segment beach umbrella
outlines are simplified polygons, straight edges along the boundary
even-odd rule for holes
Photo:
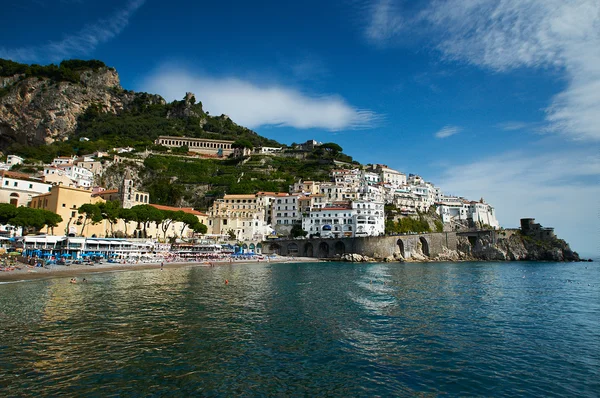
[[[21,253],[14,251],[13,252],[9,252],[8,255],[11,256],[17,256],[21,255]]]
[[[71,257],[71,254],[67,253],[65,253],[60,256],[64,257]]]

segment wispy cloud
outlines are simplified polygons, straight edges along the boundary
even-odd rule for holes
[[[441,139],[449,137],[459,133],[462,129],[460,127],[447,125],[435,133],[435,137]]]
[[[150,75],[141,86],[143,90],[160,94],[169,100],[180,99],[187,92],[194,92],[207,110],[214,114],[226,113],[236,122],[251,128],[262,126],[288,126],[301,129],[318,128],[334,131],[349,129],[367,129],[375,127],[381,120],[381,116],[372,111],[355,107],[349,104],[342,98],[336,95],[308,95],[299,90],[281,85],[264,85],[236,78],[219,78],[195,74],[187,70],[163,68]]]
[[[472,0],[432,0],[420,12],[412,14],[408,22],[405,13],[401,15],[397,8],[402,2],[392,4],[389,0],[379,2],[375,12],[371,14],[365,34],[370,40],[382,41],[397,40],[413,30],[425,27],[434,45],[446,59],[467,62],[493,71],[504,72],[520,67],[541,68],[555,68],[564,72],[567,83],[566,89],[552,99],[547,109],[547,130],[580,140],[600,140],[600,77],[600,3],[596,0]]]
[[[511,131],[528,130],[536,132],[542,132],[544,123],[538,122],[529,122],[513,121],[509,121],[497,124],[496,127],[501,129],[505,131]]]
[[[393,0],[378,0],[367,6],[367,13],[369,16],[369,20],[365,32],[368,39],[379,44],[383,43],[397,34],[403,29],[403,20]]]
[[[125,8],[121,9],[108,18],[99,20],[95,23],[88,25],[79,31],[71,35],[66,35],[61,41],[53,41],[43,44],[26,47],[16,48],[8,48],[0,47],[0,58],[4,58],[22,62],[33,62],[58,61],[75,56],[90,55],[97,47],[97,46],[110,40],[122,32],[128,24],[131,17],[145,2],[145,0],[133,0],[128,2]]]
[[[570,242],[575,249],[582,250],[589,255],[594,251],[600,238],[596,214],[599,205],[600,187],[597,183],[600,175],[600,158],[595,150],[580,150],[574,151],[564,151],[533,155],[529,152],[509,152],[469,164],[464,164],[446,168],[439,181],[440,186],[444,192],[457,194],[473,199],[478,199],[481,195],[496,208],[499,221],[504,226],[516,226],[521,217],[535,217],[543,225],[556,227],[558,235]]]

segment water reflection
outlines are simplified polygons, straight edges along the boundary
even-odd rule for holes
[[[0,286],[0,334],[0,390],[9,395],[262,395],[441,395],[589,395],[596,390],[600,364],[599,301],[600,286],[580,283],[600,276],[598,269],[585,269],[586,275],[577,275],[568,265],[538,264],[364,264],[318,263],[314,264],[237,264],[228,266],[138,271],[89,275],[89,283],[69,284],[68,278]]]

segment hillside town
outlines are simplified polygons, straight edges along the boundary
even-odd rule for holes
[[[61,236],[67,238],[111,239],[118,238],[137,239],[157,245],[198,238],[198,234],[184,221],[174,219],[140,223],[123,218],[89,221],[80,209],[86,204],[117,203],[120,208],[129,209],[139,205],[148,205],[162,211],[182,212],[191,215],[207,228],[202,237],[218,243],[232,241],[241,242],[247,251],[258,251],[261,242],[280,237],[300,237],[343,238],[381,236],[385,234],[386,208],[394,209],[396,217],[411,217],[434,210],[442,220],[445,230],[458,230],[478,227],[499,228],[494,208],[483,200],[471,201],[461,197],[445,195],[439,187],[417,175],[404,173],[380,164],[331,169],[329,181],[298,181],[289,187],[289,192],[258,192],[251,194],[227,194],[215,200],[205,213],[189,207],[177,207],[154,204],[150,194],[137,189],[129,169],[124,173],[119,189],[107,189],[99,185],[105,170],[112,164],[131,160],[119,156],[132,148],[115,148],[110,153],[100,152],[80,157],[57,157],[36,175],[10,170],[23,163],[23,159],[15,155],[7,155],[5,163],[0,164],[0,203],[46,210],[60,215],[62,221],[55,226],[44,229],[46,236]],[[252,153],[275,157],[282,148],[257,148],[240,152],[232,147],[232,141],[193,139],[162,136],[157,141],[164,145],[174,147],[188,145],[190,152],[209,157],[246,156]],[[10,225],[2,225],[0,229],[0,237],[11,238],[21,236],[23,231]],[[321,143],[311,140],[304,144],[297,145],[297,149],[318,147]],[[41,239],[30,236],[22,239],[35,241]]]

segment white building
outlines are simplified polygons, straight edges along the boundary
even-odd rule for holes
[[[287,195],[285,196],[275,198],[272,205],[272,224],[274,228],[277,225],[292,226],[292,225],[301,223],[301,215],[299,211],[298,195]]]
[[[71,156],[73,157],[59,157],[55,158],[52,162],[52,165],[57,166],[64,165],[72,163],[76,160],[76,156]]]
[[[489,226],[495,229],[500,227],[495,215],[495,209],[482,199],[478,202],[472,201],[468,201],[463,198],[455,197],[443,197],[443,201],[437,203],[437,213],[442,217],[442,221],[448,224],[453,228],[466,228],[473,227],[480,228],[485,226]]]
[[[392,186],[397,187],[403,185],[407,183],[406,175],[403,173],[390,168],[385,165],[380,164],[376,164],[371,166],[367,171],[377,173],[380,177],[380,182],[392,185]]]
[[[312,209],[307,216],[302,218],[302,226],[303,230],[308,232],[309,235],[315,235],[327,238],[334,237],[353,237],[356,230],[356,211],[349,206],[327,206],[325,207]]]
[[[264,146],[262,147],[258,147],[254,149],[254,153],[264,155],[270,155],[281,152],[284,149],[281,147],[268,147]]]
[[[384,234],[385,228],[384,202],[364,201],[357,200],[352,202],[352,209],[356,211],[355,222],[355,236],[359,237],[364,236],[379,236]]]
[[[379,202],[363,201],[357,200],[348,205],[342,206],[327,206],[320,208],[313,208],[306,216],[302,218],[302,228],[311,235],[316,235],[327,238],[379,236],[384,234],[384,206],[383,202]]]
[[[0,172],[0,203],[9,203],[17,206],[27,206],[33,197],[50,191],[51,185],[46,183],[42,180],[33,178],[26,174],[2,170]]]

